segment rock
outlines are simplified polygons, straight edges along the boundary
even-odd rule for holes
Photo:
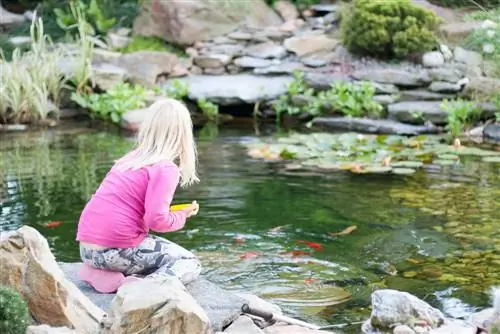
[[[481,28],[481,21],[467,21],[465,22],[459,22],[444,24],[439,27],[438,30],[445,38],[447,40],[451,42],[459,41],[464,39],[477,29]]]
[[[432,82],[428,89],[432,92],[443,93],[454,93],[459,92],[462,88],[461,84],[446,82],[434,81],[436,82]]]
[[[111,31],[107,33],[106,39],[108,47],[112,49],[121,49],[126,47],[132,40],[132,38],[115,33]]]
[[[291,1],[283,0],[279,0],[274,3],[274,8],[278,13],[284,21],[294,20],[298,18],[299,18],[299,13],[295,5],[290,2]]]
[[[451,66],[449,67],[445,67],[429,69],[428,72],[430,78],[435,81],[443,81],[448,82],[455,83],[462,79],[465,75],[465,70],[456,66]]]
[[[32,316],[37,322],[57,327],[66,326],[72,328],[81,333],[90,333],[98,329],[99,323],[104,316],[104,312],[95,305],[72,283],[66,279],[61,269],[57,264],[46,240],[35,228],[24,226],[15,231],[1,233],[0,240],[1,249],[0,256],[0,284],[10,286],[19,291],[27,302]]]
[[[306,66],[315,68],[322,67],[326,66],[328,63],[329,62],[324,59],[319,59],[313,56],[307,56],[299,60]]]
[[[385,106],[391,104],[395,103],[397,100],[397,96],[391,95],[375,95],[374,97],[373,95],[373,100]]]
[[[281,59],[285,57],[287,53],[286,49],[282,46],[274,42],[266,42],[250,46],[245,50],[245,55],[252,57],[267,59],[272,58]]]
[[[394,85],[392,84],[388,84],[372,83],[375,89],[375,93],[378,94],[397,94],[399,93],[399,89]]]
[[[422,86],[426,84],[426,79],[424,75],[416,73],[408,72],[403,70],[386,68],[388,69],[361,70],[355,71],[351,76],[358,80],[370,81],[379,83],[392,84],[397,86],[406,87],[417,87]]]
[[[203,72],[204,74],[213,76],[222,75],[226,73],[226,69],[223,67],[219,67],[221,68],[207,68],[203,69]]]
[[[39,325],[37,326],[29,326],[27,329],[26,334],[77,334],[77,332],[67,327],[53,327],[46,325]]]
[[[187,285],[187,289],[201,307],[204,309],[210,320],[211,326],[214,331],[221,330],[227,326],[240,316],[242,307],[246,300],[233,293],[223,289],[203,278],[199,278]]]
[[[168,52],[150,51],[140,51],[122,55],[118,60],[117,65],[127,70],[130,80],[134,83],[143,85],[147,87],[153,87],[157,82],[160,76],[168,76],[171,74],[176,72],[178,67],[182,65],[178,57],[174,54]]]
[[[245,300],[245,301],[251,308],[258,309],[268,312],[271,312],[277,314],[282,314],[282,311],[280,307],[276,305],[266,301],[263,299],[259,297],[252,294],[244,293],[236,293],[238,294],[236,295]]]
[[[106,63],[114,65],[118,64],[119,59],[122,55],[122,53],[105,50],[106,49],[95,48],[93,52],[92,58],[92,62],[93,64],[100,63]]]
[[[491,97],[500,91],[500,79],[483,77],[475,77],[470,79],[470,80],[462,92],[462,95],[468,97],[473,98],[478,95],[481,96]]]
[[[195,0],[191,1],[179,0],[166,1],[142,1],[140,12],[134,23],[134,33],[143,36],[155,36],[172,43],[183,45],[189,45],[201,40],[209,40],[228,33],[243,25],[260,27],[281,25],[282,21],[278,14],[271,9],[263,0],[235,2]]]
[[[273,325],[264,329],[264,333],[269,334],[332,334],[329,331],[317,330],[310,329],[303,327],[295,325],[290,325],[279,323],[274,325]]]
[[[411,135],[416,135],[426,133],[436,133],[437,129],[434,127],[411,125],[398,122],[397,121],[384,119],[376,120],[365,118],[343,117],[320,117],[313,119],[312,124],[315,126],[327,129],[338,130],[358,131],[363,133],[386,134]]]
[[[227,37],[236,41],[248,41],[252,39],[252,34],[251,34],[247,32],[236,31],[228,34]]]
[[[445,94],[433,92],[427,90],[421,89],[415,90],[405,90],[399,92],[399,102],[408,101],[441,101],[445,99],[451,99],[456,96],[453,94]]]
[[[143,108],[145,109],[140,109],[132,110],[125,112],[122,116],[122,118],[121,125],[123,129],[134,132],[138,130],[140,125],[143,121],[147,112],[148,108]]]
[[[454,51],[454,61],[465,64],[470,67],[476,67],[481,65],[483,58],[482,60],[482,55],[476,52],[467,50],[460,47],[456,47]]]
[[[256,325],[255,324],[251,318],[247,316],[241,316],[233,322],[229,327],[225,329],[223,333],[232,334],[264,334],[264,331],[263,331]]]
[[[310,9],[317,15],[322,16],[327,15],[334,12],[338,12],[340,9],[339,5],[333,4],[315,4],[310,7]]]
[[[9,37],[9,41],[12,45],[16,46],[19,46],[31,43],[31,37],[29,36],[15,36],[10,38]]]
[[[290,33],[294,32],[304,25],[304,21],[301,19],[296,19],[294,20],[289,20],[283,23],[278,29],[278,30],[286,33]]]
[[[244,57],[237,58],[233,61],[235,65],[245,68],[254,68],[267,67],[271,65],[272,65],[272,61],[266,59],[251,57],[244,56]]]
[[[326,90],[330,88],[332,83],[337,82],[349,82],[353,80],[341,74],[316,73],[305,73],[304,79],[308,86],[314,89],[319,90]]]
[[[232,57],[224,54],[212,54],[210,55],[201,55],[194,58],[194,64],[204,69],[207,68],[220,68],[230,63]]]
[[[92,67],[92,74],[91,78],[97,86],[103,90],[108,90],[118,83],[124,82],[127,78],[127,71],[120,67],[109,64],[99,64]]]
[[[25,17],[22,15],[16,14],[8,11],[0,4],[0,26],[11,25],[21,23],[25,21]]]
[[[245,47],[243,45],[239,44],[222,44],[220,45],[211,45],[209,49],[201,50],[200,49],[200,54],[205,54],[203,55],[212,54],[220,54],[230,56],[232,57],[237,56],[243,55]]]
[[[146,329],[152,333],[176,334],[193,333],[210,333],[210,325],[208,316],[187,291],[180,281],[166,276],[153,279],[149,279],[121,286],[112,302],[108,316],[113,323],[107,334],[129,334],[142,332]],[[155,292],[145,295],[145,291]]]
[[[445,324],[437,328],[424,332],[430,334],[477,334],[477,327],[473,326],[470,324],[463,321],[452,319],[446,319]]]
[[[399,102],[388,106],[388,110],[389,118],[395,120],[406,123],[416,123],[420,115],[424,120],[429,121],[435,124],[445,124],[446,113],[440,109],[441,101],[406,101],[404,102]]]
[[[255,74],[264,75],[278,75],[291,74],[296,70],[304,70],[305,66],[300,63],[296,62],[284,62],[286,63],[281,63],[276,65],[272,65],[267,67],[254,69],[253,73]]]
[[[415,334],[415,331],[410,327],[406,325],[399,325],[395,327],[393,331],[393,334]]]
[[[447,23],[454,22],[458,22],[460,21],[460,17],[453,9],[449,8],[442,7],[434,4],[432,1],[422,0],[410,0],[413,4],[433,12],[445,22]]]
[[[287,50],[294,53],[300,57],[313,53],[323,51],[333,51],[335,47],[339,44],[338,40],[328,37],[324,35],[304,35],[300,36],[296,36],[289,38],[284,41],[284,45]]]
[[[239,42],[235,39],[232,39],[226,36],[216,36],[211,42],[215,44],[236,44]]]
[[[500,124],[498,123],[492,123],[494,124],[489,124],[484,127],[483,134],[486,139],[499,143],[500,143]],[[473,318],[473,321],[478,322],[479,320],[479,316],[476,316],[476,318]],[[493,313],[492,309],[489,311],[491,314],[490,318],[491,318]]]
[[[453,57],[453,53],[450,48],[446,45],[445,44],[441,44],[439,47],[440,51],[443,55],[445,61],[450,61]]]
[[[443,65],[445,61],[444,57],[442,53],[438,51],[432,51],[430,52],[426,52],[422,57],[422,63],[424,67],[439,67]]]
[[[371,297],[372,303],[372,311],[370,319],[371,326],[377,329],[384,330],[390,329],[393,324],[410,324],[415,319],[423,320],[432,328],[437,328],[446,321],[444,315],[438,310],[432,307],[427,303],[408,293],[394,290],[384,289],[373,292]]]

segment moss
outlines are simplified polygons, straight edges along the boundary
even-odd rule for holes
[[[441,21],[433,12],[414,5],[408,0],[403,0],[390,2],[383,0],[355,0],[350,11],[344,17],[342,25],[342,34],[343,42],[347,49],[355,54],[385,58],[397,57],[402,58],[417,52],[423,52],[433,49],[437,44],[437,39],[433,31]]]
[[[133,36],[132,40],[126,47],[119,50],[119,51],[124,53],[128,53],[147,50],[150,51],[161,51],[170,52],[182,57],[186,56],[185,52],[180,48],[173,45],[167,43],[161,39],[154,37]]]

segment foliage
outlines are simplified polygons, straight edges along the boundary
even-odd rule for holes
[[[0,286],[0,333],[5,334],[25,334],[30,321],[30,317],[28,307],[26,303],[18,292],[11,288],[6,286]]]
[[[124,53],[128,53],[147,50],[152,51],[163,51],[175,53],[177,55],[182,57],[186,55],[183,50],[174,46],[168,44],[160,38],[154,37],[133,36],[132,41],[125,47],[119,50],[120,52]]]
[[[413,4],[408,0],[391,1],[381,0],[355,0],[350,11],[346,15],[342,22],[342,28],[343,42],[349,51],[358,54],[383,58],[398,57],[402,58],[417,52],[424,52],[432,49],[438,44],[434,31],[441,20],[432,12]]]
[[[474,7],[479,6],[487,8],[493,8],[500,5],[500,0],[431,0],[431,2],[437,5],[445,7],[460,7],[469,6]]]
[[[3,59],[9,61],[12,59],[12,55],[13,51],[17,48],[20,50],[21,54],[25,52],[30,50],[30,43],[24,44],[17,46],[11,43],[8,36],[4,34],[0,34],[0,50],[2,50],[3,55]]]
[[[497,112],[495,112],[495,116],[496,122],[500,122],[500,93],[497,93],[493,98],[493,102],[495,105]]]
[[[473,102],[460,99],[455,99],[457,100],[451,101],[445,100],[441,103],[440,108],[447,113],[446,122],[447,120],[447,129],[451,136],[456,137],[460,136],[463,132],[465,127],[473,122],[481,112],[481,109]]]
[[[115,123],[119,123],[124,113],[131,110],[143,108],[146,106],[147,90],[140,86],[133,86],[127,83],[118,83],[106,92],[102,94],[92,94],[80,92],[74,92],[71,97],[73,101],[74,101],[82,107],[90,110],[90,116],[105,120],[110,120]]]
[[[219,113],[219,106],[203,98],[201,98],[197,100],[197,105],[205,116],[210,120],[213,121],[217,120]]]
[[[189,93],[189,87],[186,83],[179,80],[172,80],[171,85],[167,88],[165,92],[168,97],[173,99],[180,100],[181,100],[187,97]]]
[[[280,115],[285,114],[294,115],[305,113],[315,116],[327,113],[338,112],[350,117],[360,117],[369,114],[377,116],[381,113],[383,109],[381,105],[373,100],[375,89],[372,84],[365,82],[358,83],[340,82],[336,82],[332,83],[330,89],[325,91],[316,92],[306,84],[303,73],[296,71],[294,75],[295,80],[288,85],[287,90],[287,94],[283,95],[273,103],[273,107],[278,115],[277,120],[279,123]],[[302,101],[295,101],[299,96]]]
[[[64,85],[65,79],[57,64],[63,56],[59,50],[55,50],[48,36],[44,34],[43,22],[40,18],[32,22],[31,31],[31,50],[21,55],[21,51],[18,47],[13,51],[12,59],[9,63],[2,57],[0,61],[0,103],[0,120],[4,123],[20,123],[38,121],[46,119],[51,112],[57,114],[61,91]],[[52,106],[49,100],[54,103]]]

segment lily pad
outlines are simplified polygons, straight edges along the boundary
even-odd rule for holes
[[[407,168],[394,168],[392,171],[393,174],[402,175],[410,175],[415,173],[416,171],[415,169]]]
[[[433,164],[435,164],[443,166],[450,166],[456,164],[456,161],[452,160],[441,159],[437,159],[433,161]]]
[[[450,154],[440,154],[442,155],[438,155],[438,159],[441,160],[459,160],[459,156],[458,155]]]
[[[365,168],[363,168],[363,171],[367,173],[388,173],[392,171],[392,168],[387,166],[379,166],[373,165],[375,166],[368,166]]]
[[[481,160],[484,162],[493,163],[500,163],[500,156],[487,156],[489,157],[485,157]]]
[[[419,161],[397,161],[391,163],[391,167],[395,167],[412,168],[419,168],[423,166],[424,165],[423,162]]]

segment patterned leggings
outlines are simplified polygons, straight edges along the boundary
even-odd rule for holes
[[[113,248],[102,250],[97,250],[86,248],[80,244],[80,255],[84,263],[96,268],[122,272],[126,276],[133,275],[146,276],[151,277],[159,275],[165,275],[176,276],[182,283],[186,284],[196,279],[199,275],[201,271],[201,264],[193,253],[174,243],[157,236],[148,235],[141,244],[134,248]]]

